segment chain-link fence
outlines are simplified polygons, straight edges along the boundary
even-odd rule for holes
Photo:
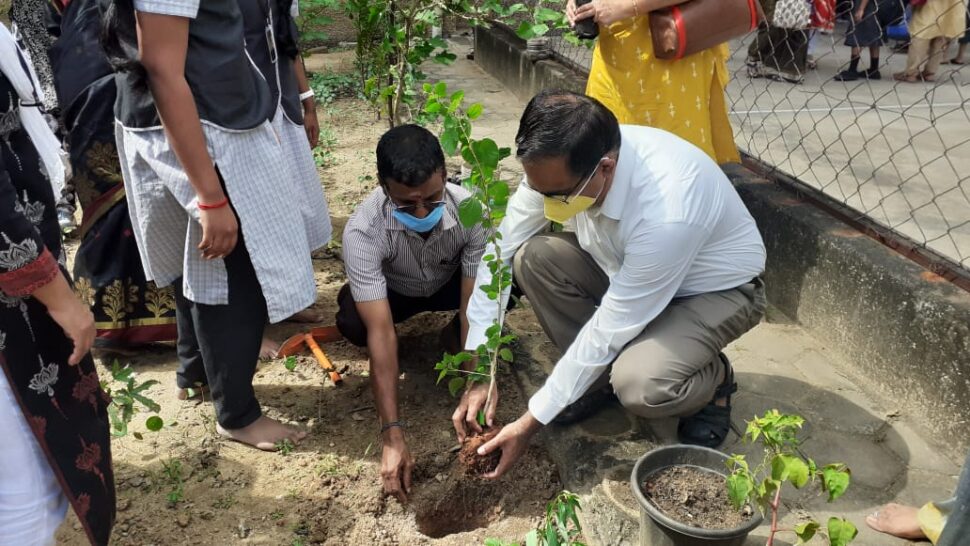
[[[915,9],[893,0],[872,0],[862,20],[871,17],[887,41],[879,50],[879,75],[869,71],[870,49],[863,48],[857,66],[851,66],[851,49],[844,44],[858,3],[835,6],[833,0],[814,0],[814,10],[827,1],[835,16],[809,30],[788,31],[768,27],[731,43],[728,65],[732,78],[727,90],[730,116],[738,146],[747,155],[850,207],[862,219],[869,219],[970,270],[970,67],[951,61],[970,63],[970,50],[959,59],[957,38],[942,52],[942,41],[910,40],[908,29],[917,36],[934,34],[911,12]],[[967,11],[966,0],[930,0],[916,10],[933,9],[935,26],[953,34],[954,14],[962,29]],[[552,43],[557,60],[587,72],[592,58],[590,49],[573,46],[554,36]],[[936,66],[936,61],[907,72],[907,48],[922,56],[929,44],[946,63]],[[856,79],[843,73],[854,67]]]

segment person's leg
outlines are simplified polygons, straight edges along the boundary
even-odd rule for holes
[[[869,79],[880,79],[879,69],[880,59],[880,50],[881,46],[877,44],[869,47],[870,59],[870,63],[868,68],[865,73]]]
[[[55,476],[25,420],[5,373],[0,369],[0,435],[4,440],[0,448],[0,545],[47,546],[54,544],[54,534],[66,515],[68,505]]]
[[[200,390],[208,384],[201,352],[196,334],[192,311],[192,303],[184,297],[182,279],[178,278],[173,284],[176,306],[177,341],[176,346],[179,365],[176,375],[176,382],[180,390],[179,397],[183,399],[195,398],[196,394],[193,390]]]
[[[758,324],[766,306],[763,284],[758,280],[730,290],[676,299],[636,338],[626,347],[613,364],[611,382],[620,402],[632,413],[648,418],[691,416],[712,402],[716,388],[725,380],[725,367],[718,354],[724,347]]]
[[[970,535],[970,451],[966,457],[953,499],[949,502],[951,511],[936,546],[962,546]]]
[[[513,260],[513,275],[524,294],[529,300],[543,330],[561,351],[565,352],[596,309],[609,286],[609,279],[591,256],[581,248],[574,233],[551,233],[536,236],[528,240],[516,254]]]
[[[938,71],[949,44],[949,40],[944,37],[937,37],[930,41],[930,51],[928,52],[926,65],[921,75],[925,81],[935,81],[935,76]]]
[[[367,344],[367,330],[365,325],[357,310],[349,284],[345,284],[340,290],[337,297],[338,307],[338,311],[336,315],[336,327],[347,340],[354,345],[360,347],[365,347]]]
[[[894,74],[894,79],[901,81],[906,81],[910,82],[915,81],[921,72],[921,67],[928,57],[930,46],[930,40],[913,37],[910,43],[907,55],[906,71]]]

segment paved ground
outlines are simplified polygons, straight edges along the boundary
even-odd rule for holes
[[[934,84],[899,83],[892,80],[892,73],[904,69],[906,53],[895,53],[888,47],[881,50],[881,81],[836,82],[831,78],[847,65],[850,50],[842,45],[844,23],[840,23],[835,34],[819,39],[818,69],[808,73],[802,85],[748,78],[744,63],[750,36],[731,44],[729,67],[732,79],[727,91],[736,138],[741,149],[916,240],[970,268],[970,172],[961,168],[970,152],[970,66],[955,67],[943,65]],[[589,67],[590,51],[558,44],[557,51],[583,69]],[[861,66],[869,66],[866,53]]]
[[[852,366],[840,360],[835,347],[822,346],[785,318],[769,312],[769,320],[727,349],[737,370],[741,390],[734,402],[735,423],[743,429],[743,420],[772,408],[797,412],[807,418],[805,451],[820,462],[845,462],[853,471],[853,483],[846,497],[829,506],[815,494],[788,492],[785,502],[788,512],[785,524],[807,514],[825,520],[831,513],[846,516],[860,527],[859,546],[893,546],[905,544],[867,530],[863,517],[881,504],[895,498],[912,504],[947,496],[952,490],[962,461],[921,435],[919,425],[909,420],[906,409],[877,397],[866,387],[866,378],[854,375]],[[608,546],[634,545],[638,527],[636,506],[627,484],[633,461],[651,448],[675,440],[675,422],[648,422],[630,417],[620,406],[610,407],[584,424],[566,428],[550,427],[543,434],[567,487],[584,496],[586,531],[593,544]],[[476,126],[475,135],[495,138],[500,146],[511,146],[524,103],[473,63],[464,60],[467,41],[455,45],[460,60],[452,67],[433,67],[429,71],[432,82],[442,78],[452,87],[465,89],[469,100],[482,102],[486,112]],[[555,349],[525,309],[513,312],[508,322],[520,338],[515,375],[527,393],[538,387],[557,356]],[[521,176],[520,168],[512,158],[505,163],[509,180]],[[746,452],[733,433],[723,451]],[[749,545],[763,544],[766,533],[763,527],[753,535]]]

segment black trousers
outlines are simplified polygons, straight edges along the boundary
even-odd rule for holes
[[[462,273],[460,268],[445,285],[430,297],[410,297],[388,290],[387,297],[394,323],[398,324],[419,313],[427,311],[455,311],[460,310]],[[367,345],[367,329],[357,310],[349,285],[345,283],[338,295],[338,311],[336,317],[336,326],[343,336],[356,346],[363,347]],[[460,337],[460,318],[456,315],[450,326],[454,329],[456,336]]]
[[[182,279],[175,281],[177,327],[178,331],[177,352],[179,359],[177,383],[181,389],[208,384],[219,424],[227,429],[238,429],[250,425],[261,416],[261,408],[256,398],[252,383],[258,360],[261,342],[268,316],[265,300],[241,233],[236,248],[224,259],[228,277],[228,305],[204,305],[187,300],[182,292]]]

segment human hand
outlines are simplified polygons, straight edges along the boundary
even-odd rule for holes
[[[641,0],[593,0],[575,9],[572,23],[592,17],[597,24],[604,26],[608,26],[619,21],[633,17],[636,13],[636,9],[637,3]]]
[[[857,22],[861,22],[863,18],[865,13],[863,8],[860,8],[854,12],[854,20]]]
[[[569,23],[570,27],[576,26],[575,25],[576,20],[575,16],[576,8],[575,0],[567,0],[565,11],[565,15]]]
[[[47,306],[48,313],[52,318],[63,330],[69,339],[73,342],[74,348],[68,360],[68,365],[76,366],[90,350],[96,337],[96,330],[94,317],[90,309],[85,305],[72,293]]]
[[[234,249],[238,240],[238,223],[231,207],[228,204],[215,209],[204,210],[200,209],[200,221],[203,231],[202,241],[197,245],[204,259],[224,258]]]
[[[311,149],[315,149],[318,146],[319,142],[320,127],[316,111],[315,104],[311,98],[304,102],[304,127],[308,140]]]
[[[411,474],[415,464],[414,460],[410,453],[404,437],[403,431],[399,428],[395,427],[384,432],[384,444],[382,450],[381,476],[384,495],[395,496],[402,504],[407,502],[407,497],[411,489]]]
[[[493,452],[497,449],[501,449],[501,458],[498,465],[494,471],[483,476],[488,479],[498,479],[511,469],[527,449],[529,442],[534,434],[543,426],[528,411],[514,422],[502,428],[496,437],[479,448],[478,454],[484,456]]]
[[[478,383],[467,389],[463,395],[457,408],[452,417],[453,422],[459,442],[463,442],[468,435],[473,431],[481,434],[483,430],[478,421],[478,415],[480,411],[485,411],[485,422],[489,427],[493,426],[496,411],[499,397],[497,385],[488,408],[484,408],[488,395],[489,384],[485,383]]]

